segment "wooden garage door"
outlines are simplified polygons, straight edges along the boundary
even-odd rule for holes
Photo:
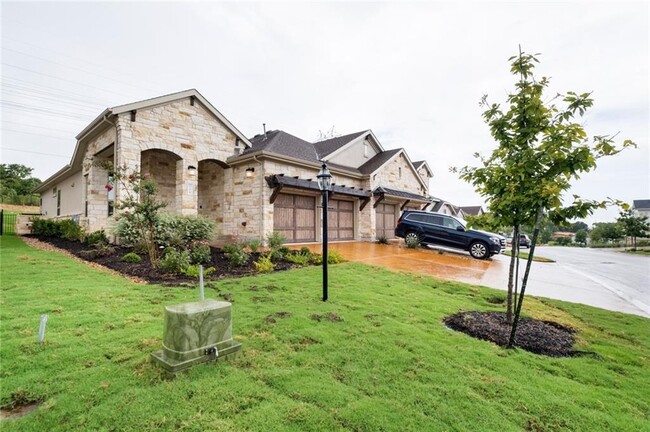
[[[315,241],[316,237],[315,228],[315,198],[306,196],[285,194],[278,194],[274,203],[274,230],[283,234],[289,243],[302,242],[310,242]]]
[[[390,239],[395,237],[394,232],[396,224],[396,205],[392,204],[379,204],[376,209],[376,227],[377,237],[383,237]]]
[[[354,202],[341,200],[330,200],[328,207],[328,240],[354,240]]]

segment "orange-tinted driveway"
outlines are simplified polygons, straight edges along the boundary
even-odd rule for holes
[[[329,250],[336,249],[348,260],[381,266],[392,270],[405,271],[427,274],[441,278],[477,284],[482,280],[491,267],[502,267],[504,263],[493,260],[477,260],[472,258],[467,254],[448,252],[441,252],[437,250],[425,249],[410,249],[392,244],[386,245],[368,242],[343,242],[329,244]],[[314,252],[322,253],[322,244],[306,244]],[[304,245],[294,245],[293,248],[298,248]],[[493,268],[490,273],[495,272]]]

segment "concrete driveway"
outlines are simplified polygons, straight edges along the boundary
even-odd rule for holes
[[[553,247],[537,249],[536,254],[557,260],[556,264],[535,262],[532,267],[527,290],[528,294],[590,305],[610,310],[650,317],[650,258],[641,256],[629,256],[616,251]],[[385,267],[394,270],[428,274],[442,279],[459,281],[503,290],[507,288],[509,257],[498,255],[484,261],[471,258],[467,253],[442,249],[410,249],[393,244],[383,245],[367,242],[330,243],[330,249],[337,249],[347,260]],[[321,244],[307,244],[311,251],[321,253]],[[522,259],[520,270],[522,277],[525,263]]]

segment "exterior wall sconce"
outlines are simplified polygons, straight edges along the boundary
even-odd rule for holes
[[[191,165],[186,169],[188,169],[188,173],[193,176],[196,175],[197,171],[196,167]]]
[[[328,297],[328,270],[327,266],[328,262],[328,195],[332,188],[332,176],[325,163],[324,162],[317,176],[317,180],[319,188],[322,194],[322,207],[323,211],[322,224],[322,249],[323,281],[323,301],[327,301]]]
[[[246,178],[252,178],[254,176],[255,168],[253,167],[251,167],[246,169]]]

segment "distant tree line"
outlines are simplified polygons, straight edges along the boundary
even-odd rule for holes
[[[39,205],[40,199],[38,194],[33,193],[33,190],[41,184],[41,180],[31,176],[33,169],[20,164],[0,164],[0,201],[7,204],[26,205]]]

